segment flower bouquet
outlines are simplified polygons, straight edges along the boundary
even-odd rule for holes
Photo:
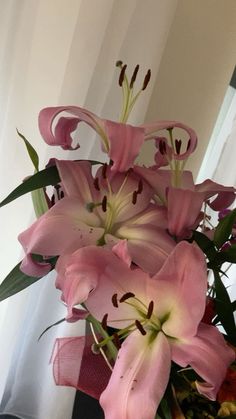
[[[71,135],[82,121],[96,131],[101,140],[106,162],[79,160],[78,154],[75,161],[51,159],[45,169],[40,170],[37,152],[20,132],[36,171],[1,202],[2,206],[31,191],[37,220],[18,237],[25,252],[24,260],[17,265],[0,285],[0,300],[7,298],[34,283],[52,270],[56,270],[56,287],[60,290],[66,313],[63,320],[69,322],[86,321],[86,336],[58,338],[53,349],[52,364],[56,384],[73,386],[98,399],[107,419],[144,419],[236,417],[236,369],[235,358],[236,330],[234,316],[236,301],[231,301],[225,283],[227,265],[236,262],[236,209],[231,208],[235,198],[235,189],[207,180],[195,186],[191,171],[184,170],[186,161],[197,145],[197,136],[191,128],[177,121],[160,121],[135,127],[127,124],[128,117],[138,97],[147,87],[151,73],[149,69],[140,90],[136,92],[134,88],[139,66],[135,68],[130,81],[126,73],[126,65],[118,61],[120,72],[119,81],[123,94],[123,106],[119,122],[102,119],[88,110],[74,106],[44,108],[39,115],[39,127],[41,135],[48,145],[77,150],[79,146]],[[144,142],[154,140],[156,145],[155,164],[148,168],[134,163]],[[213,224],[211,214],[217,213],[217,221]],[[176,137],[176,129],[184,135]]]

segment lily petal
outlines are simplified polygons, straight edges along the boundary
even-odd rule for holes
[[[228,187],[214,182],[208,179],[203,182],[202,183],[195,186],[195,190],[198,192],[202,192],[204,195],[204,200],[208,199],[216,195],[218,196],[212,201],[207,204],[214,210],[219,211],[229,207],[234,201],[235,199],[236,193],[236,189],[233,187]]]
[[[205,308],[205,302],[207,287],[207,270],[205,258],[201,250],[195,245],[183,241],[178,244],[170,255],[160,271],[153,277],[153,282],[149,285],[151,287],[148,293],[153,296],[154,301],[157,300],[156,309],[157,314],[160,319],[166,317],[165,321],[162,327],[166,335],[171,336],[180,337],[195,336],[199,323],[203,316]],[[156,292],[152,284],[157,281]]]
[[[168,226],[169,232],[173,235],[177,237],[185,237],[189,235],[191,230],[195,224],[199,216],[204,199],[203,194],[189,190],[169,187],[167,195],[168,203]]]
[[[56,160],[56,165],[59,172],[60,177],[63,189],[67,196],[72,197],[78,198],[83,205],[92,202],[96,201],[97,194],[94,185],[94,180],[92,176],[91,169],[91,163],[87,161],[83,161],[75,162],[77,161],[60,160]]]
[[[96,226],[100,224],[100,222],[96,215],[88,212],[84,207],[81,207],[80,201],[75,198],[66,198],[66,197],[61,200],[35,222],[26,230],[20,234],[18,238],[26,253],[33,253],[45,256],[56,256],[61,254],[66,251],[73,251],[79,247],[94,243],[102,236],[104,230]]]
[[[168,382],[171,362],[171,357],[169,344],[167,339],[164,334],[160,332],[156,338],[152,341],[150,335],[142,336],[139,331],[135,331],[124,341],[120,350],[109,382],[107,387],[100,397],[100,403],[104,410],[107,419],[132,419],[136,418],[143,419],[154,419],[158,405],[163,396]]]
[[[122,226],[116,231],[116,235],[122,239],[128,239],[128,250],[133,261],[136,264],[145,271],[151,274],[155,273],[160,269],[167,258],[176,245],[175,241],[169,236],[163,228],[153,226],[148,224],[140,225],[130,224],[132,225],[127,224],[126,226]],[[109,238],[107,238],[108,242],[109,244]]]
[[[134,159],[136,158],[144,141],[144,129],[141,127],[134,127],[130,125],[124,124],[102,119],[88,110],[74,106],[63,106],[59,107],[54,107],[42,109],[39,115],[39,130],[46,143],[50,145],[59,145],[66,149],[73,149],[72,142],[71,132],[79,122],[84,122],[97,132],[102,140],[103,149],[109,156],[113,162],[112,171],[118,171],[122,172],[127,170],[133,166]],[[66,121],[66,117],[61,118],[57,124],[53,133],[52,125],[56,116],[63,112],[67,112],[77,117],[78,118],[73,118],[69,117],[69,121]],[[78,143],[75,148],[79,147]]]
[[[131,167],[133,167],[133,163],[135,159],[138,155],[140,151],[141,147],[144,142],[144,129],[141,127],[134,127],[130,125],[126,124],[122,124],[111,121],[105,120],[105,126],[108,134],[110,150],[109,151],[109,156],[114,163],[111,170],[114,171],[118,171],[122,172],[127,170]]]
[[[172,359],[178,364],[183,367],[189,365],[202,377],[205,382],[197,382],[197,388],[200,393],[212,400],[215,400],[217,393],[224,378],[228,367],[235,358],[235,353],[225,342],[223,337],[216,327],[211,326],[201,323],[196,336],[186,341],[173,341],[172,345]]]
[[[37,262],[33,260],[31,255],[26,255],[22,261],[21,265],[20,266],[20,270],[26,274],[26,275],[36,277],[42,277],[46,275],[50,272],[51,268],[51,264],[46,262]]]
[[[164,129],[179,128],[183,129],[189,136],[189,142],[186,151],[180,154],[177,154],[174,149],[173,151],[173,155],[175,160],[184,160],[192,153],[193,153],[196,148],[197,144],[197,137],[195,131],[191,128],[184,124],[176,121],[157,121],[159,122],[149,124],[145,124],[141,126],[145,131],[145,136],[147,140],[151,139],[156,137],[155,133],[159,131]]]

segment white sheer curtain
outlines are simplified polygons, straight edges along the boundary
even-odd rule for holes
[[[0,147],[0,188],[1,198],[5,197],[24,177],[32,173],[32,168],[22,144],[16,136],[15,127],[21,130],[37,149],[41,158],[41,167],[53,155],[67,157],[58,150],[49,150],[40,138],[37,128],[37,115],[40,109],[46,106],[61,104],[75,104],[86,107],[105,117],[117,119],[119,111],[119,95],[115,80],[117,76],[114,65],[118,58],[127,61],[131,70],[137,62],[141,65],[143,73],[151,66],[154,80],[155,79],[175,11],[177,0],[128,0],[71,0],[67,2],[63,0],[1,0],[0,29],[0,89],[1,130]],[[82,334],[83,326],[76,324],[72,326],[64,324],[50,331],[37,343],[37,338],[45,328],[65,315],[64,307],[59,303],[59,294],[55,291],[53,273],[30,288],[0,305],[0,333],[1,337],[0,358],[0,400],[2,396],[1,412],[16,414],[25,419],[70,419],[72,410],[74,394],[74,389],[56,387],[53,382],[51,367],[48,362],[55,337]],[[21,250],[16,238],[17,234],[27,227],[33,218],[30,197],[25,197],[1,210],[0,228],[1,232],[1,278],[4,278],[9,271],[19,261]],[[153,83],[133,113],[133,122],[141,122],[148,106]],[[98,158],[99,148],[93,145],[93,138],[89,133],[90,142],[85,141],[80,155]]]

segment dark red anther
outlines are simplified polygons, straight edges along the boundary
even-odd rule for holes
[[[136,297],[135,296],[135,294],[131,292],[128,292],[126,293],[121,297],[119,301],[122,303],[123,302],[130,298]]]
[[[94,180],[94,186],[96,190],[100,191],[99,183],[99,179],[96,177]]]
[[[154,307],[154,303],[152,300],[149,304],[147,314],[146,318],[147,316],[147,319],[150,319],[152,315]]]
[[[159,150],[162,155],[166,154],[166,145],[165,141],[161,140],[160,139],[159,146]]]
[[[191,141],[191,139],[189,139],[187,144],[187,148],[186,151],[188,151],[190,147]]]
[[[141,194],[143,190],[143,183],[141,179],[140,178],[138,185],[137,194]]]
[[[102,326],[104,330],[107,330],[107,325],[108,313],[106,313],[103,317],[103,318],[101,322]]]
[[[150,68],[145,76],[143,83],[142,90],[145,90],[150,80],[151,76],[151,71]]]
[[[122,86],[124,80],[126,68],[127,68],[127,67],[126,63],[121,69],[120,75],[119,78],[119,86]]]
[[[142,335],[146,335],[147,332],[145,330],[142,325],[139,321],[140,320],[136,320],[135,323],[135,324],[137,328],[140,332]]]
[[[121,347],[121,343],[119,337],[117,333],[114,333],[113,336],[115,344],[119,350]]]
[[[136,65],[136,66],[134,70],[133,74],[131,78],[130,84],[130,88],[132,88],[136,79],[138,71],[139,71],[139,65]]]
[[[182,141],[180,140],[175,139],[175,146],[176,152],[179,156],[181,149]]]
[[[112,303],[115,308],[118,308],[118,304],[117,293],[115,293],[112,297]]]
[[[107,169],[107,163],[105,163],[102,168],[102,176],[105,180],[107,176],[106,177]]]
[[[106,212],[107,208],[107,198],[106,194],[103,198],[102,203],[102,208],[103,212]]]
[[[132,204],[135,205],[137,201],[137,195],[138,195],[137,191],[134,191],[132,197]]]

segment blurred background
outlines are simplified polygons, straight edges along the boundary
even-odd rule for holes
[[[59,105],[77,105],[88,109],[104,118],[118,120],[121,107],[121,93],[117,82],[118,72],[115,64],[118,59],[128,64],[127,73],[131,75],[136,64],[141,68],[137,81],[140,85],[148,68],[152,70],[151,82],[139,100],[129,120],[134,125],[163,119],[182,121],[196,130],[199,139],[198,148],[188,164],[198,182],[210,177],[222,184],[236,185],[235,157],[236,153],[236,105],[234,68],[236,63],[236,0],[102,0],[0,0],[0,199],[2,199],[27,176],[34,173],[23,144],[15,133],[17,127],[39,152],[41,169],[52,155],[59,158],[102,158],[100,147],[92,132],[84,128],[80,129],[81,149],[73,153],[64,152],[56,148],[49,148],[40,137],[37,125],[37,118],[40,108]],[[59,294],[54,289],[54,277],[50,276],[0,305],[0,401],[0,412],[13,413],[25,419],[71,419],[75,390],[55,387],[49,361],[55,337],[83,333],[83,325],[62,325],[49,333],[38,343],[37,338],[45,328],[65,315],[65,310],[59,301]],[[34,219],[30,196],[26,196],[1,209],[0,222],[1,239],[0,244],[1,265],[0,282],[23,256],[17,237]],[[153,148],[150,143],[143,148],[141,160],[145,165],[153,161]]]

